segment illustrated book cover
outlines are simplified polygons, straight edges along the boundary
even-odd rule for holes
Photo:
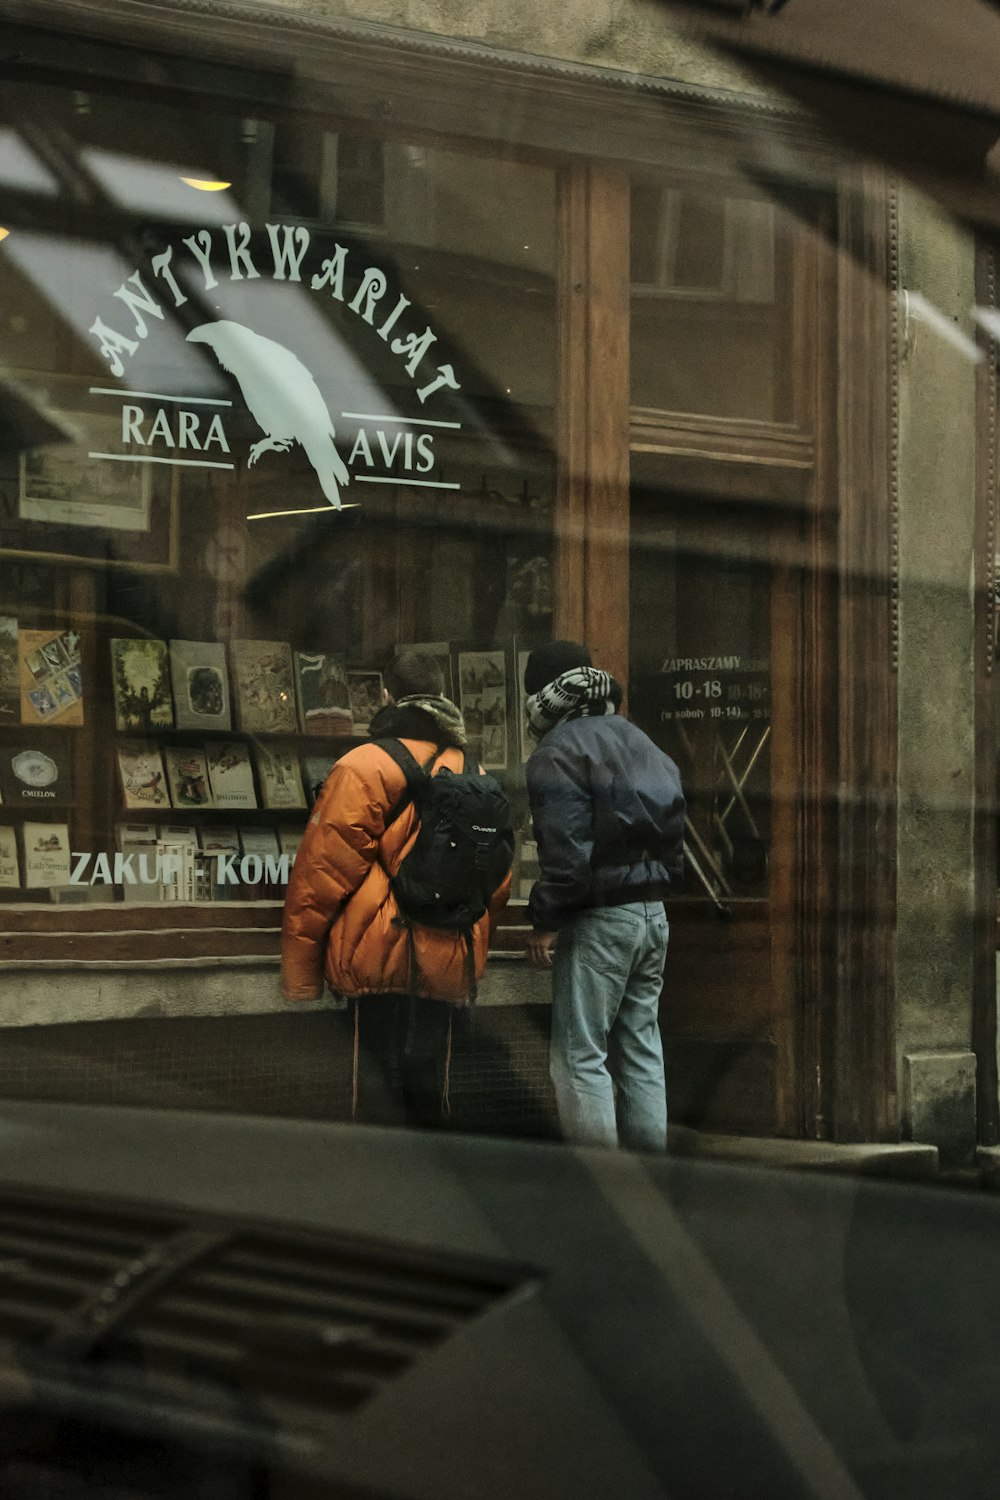
[[[301,729],[306,735],[327,736],[352,734],[352,718],[346,665],[344,657],[335,654],[296,652],[294,656],[296,681]]]
[[[249,746],[239,741],[210,741],[205,746],[210,787],[214,805],[218,808],[252,809],[258,806],[254,782]]]
[[[380,672],[354,670],[347,673],[352,725],[352,733],[356,735],[368,735],[371,721],[382,705],[383,693],[383,680]]]
[[[25,885],[29,888],[50,888],[68,885],[70,878],[70,853],[68,824],[24,822],[23,830],[25,865]]]
[[[213,806],[206,759],[204,750],[186,747],[168,746],[164,752],[172,804],[176,809],[204,808]]]
[[[141,740],[119,741],[117,748],[117,757],[125,807],[130,810],[146,809],[153,810],[169,808],[170,801],[160,748],[154,743]]]
[[[233,682],[239,727],[252,733],[296,733],[298,728],[291,647],[287,643],[245,640],[237,640],[232,643]]]
[[[18,622],[15,617],[0,615],[0,724],[18,724],[20,720],[19,638]]]
[[[295,808],[306,808],[306,803],[297,755],[294,747],[278,745],[273,746],[257,745],[256,750],[257,767],[264,807],[270,809]]]
[[[84,723],[84,690],[82,676],[79,633],[74,630],[44,629],[20,630],[18,634],[20,705],[21,722],[26,725],[55,724],[62,726],[78,726]]]
[[[208,731],[223,731],[231,729],[231,718],[228,681],[224,647],[219,643],[170,640],[169,656],[177,729],[204,729]]]
[[[507,682],[506,656],[503,650],[460,652],[458,659],[460,704],[468,738],[468,749],[487,770],[505,769],[508,758]]]
[[[0,757],[0,785],[5,805],[35,808],[67,805],[73,802],[73,788],[69,749],[63,745],[8,745],[4,745]]]
[[[16,834],[15,828],[8,825],[0,825],[0,888],[19,888],[21,883]]]
[[[169,677],[167,645],[164,641],[152,639],[115,638],[110,643],[116,726],[119,731],[146,731],[172,727],[174,719]]]

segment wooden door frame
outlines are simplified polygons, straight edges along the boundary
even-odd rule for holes
[[[556,520],[556,633],[583,639],[627,681],[628,617],[628,447],[669,457],[681,484],[707,472],[753,474],[780,496],[799,495],[802,507],[796,557],[775,556],[776,569],[793,568],[799,584],[778,589],[792,648],[774,668],[790,718],[776,774],[799,793],[783,814],[789,861],[771,887],[776,980],[787,986],[788,1033],[779,1037],[777,1130],[847,1141],[898,1136],[895,1010],[896,591],[894,197],[887,175],[869,168],[845,171],[839,192],[798,235],[793,270],[795,401],[790,423],[747,423],[640,410],[622,420],[628,397],[628,341],[622,330],[607,351],[600,335],[609,314],[628,319],[628,214],[623,212],[624,174],[582,163],[563,170],[560,188],[558,486]]]

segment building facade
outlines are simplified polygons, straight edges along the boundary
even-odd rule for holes
[[[341,1043],[333,1010],[288,1014],[277,993],[281,888],[312,798],[335,757],[365,733],[386,661],[401,644],[438,650],[483,762],[507,784],[519,832],[514,892],[468,1051],[469,1117],[506,1129],[544,1128],[546,987],[523,963],[523,901],[533,874],[519,680],[525,652],[550,636],[584,638],[627,688],[628,712],[679,761],[689,799],[687,876],[674,898],[662,1018],[673,1119],[708,1130],[838,1140],[928,1142],[957,1165],[997,1138],[994,661],[995,441],[992,253],[917,192],[837,146],[806,114],[669,27],[654,6],[592,1],[551,19],[522,4],[177,3],[2,0],[10,41],[0,142],[3,483],[0,590],[3,663],[0,1012],[9,1037],[4,1091],[336,1113],[328,1076]]]

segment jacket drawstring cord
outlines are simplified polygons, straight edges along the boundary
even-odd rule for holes
[[[442,1114],[449,1118],[451,1113],[450,1100],[450,1073],[452,1057],[453,1027],[454,1009],[449,1005],[447,1040],[443,1085],[441,1101]]]

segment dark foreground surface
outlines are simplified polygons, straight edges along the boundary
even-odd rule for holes
[[[680,1160],[654,1161],[529,1144],[212,1115],[10,1104],[0,1107],[0,1492],[6,1500],[262,1499],[322,1496],[477,1497],[909,1497],[993,1495],[1000,1456],[1000,1203],[995,1196],[872,1179],[807,1175]]]

